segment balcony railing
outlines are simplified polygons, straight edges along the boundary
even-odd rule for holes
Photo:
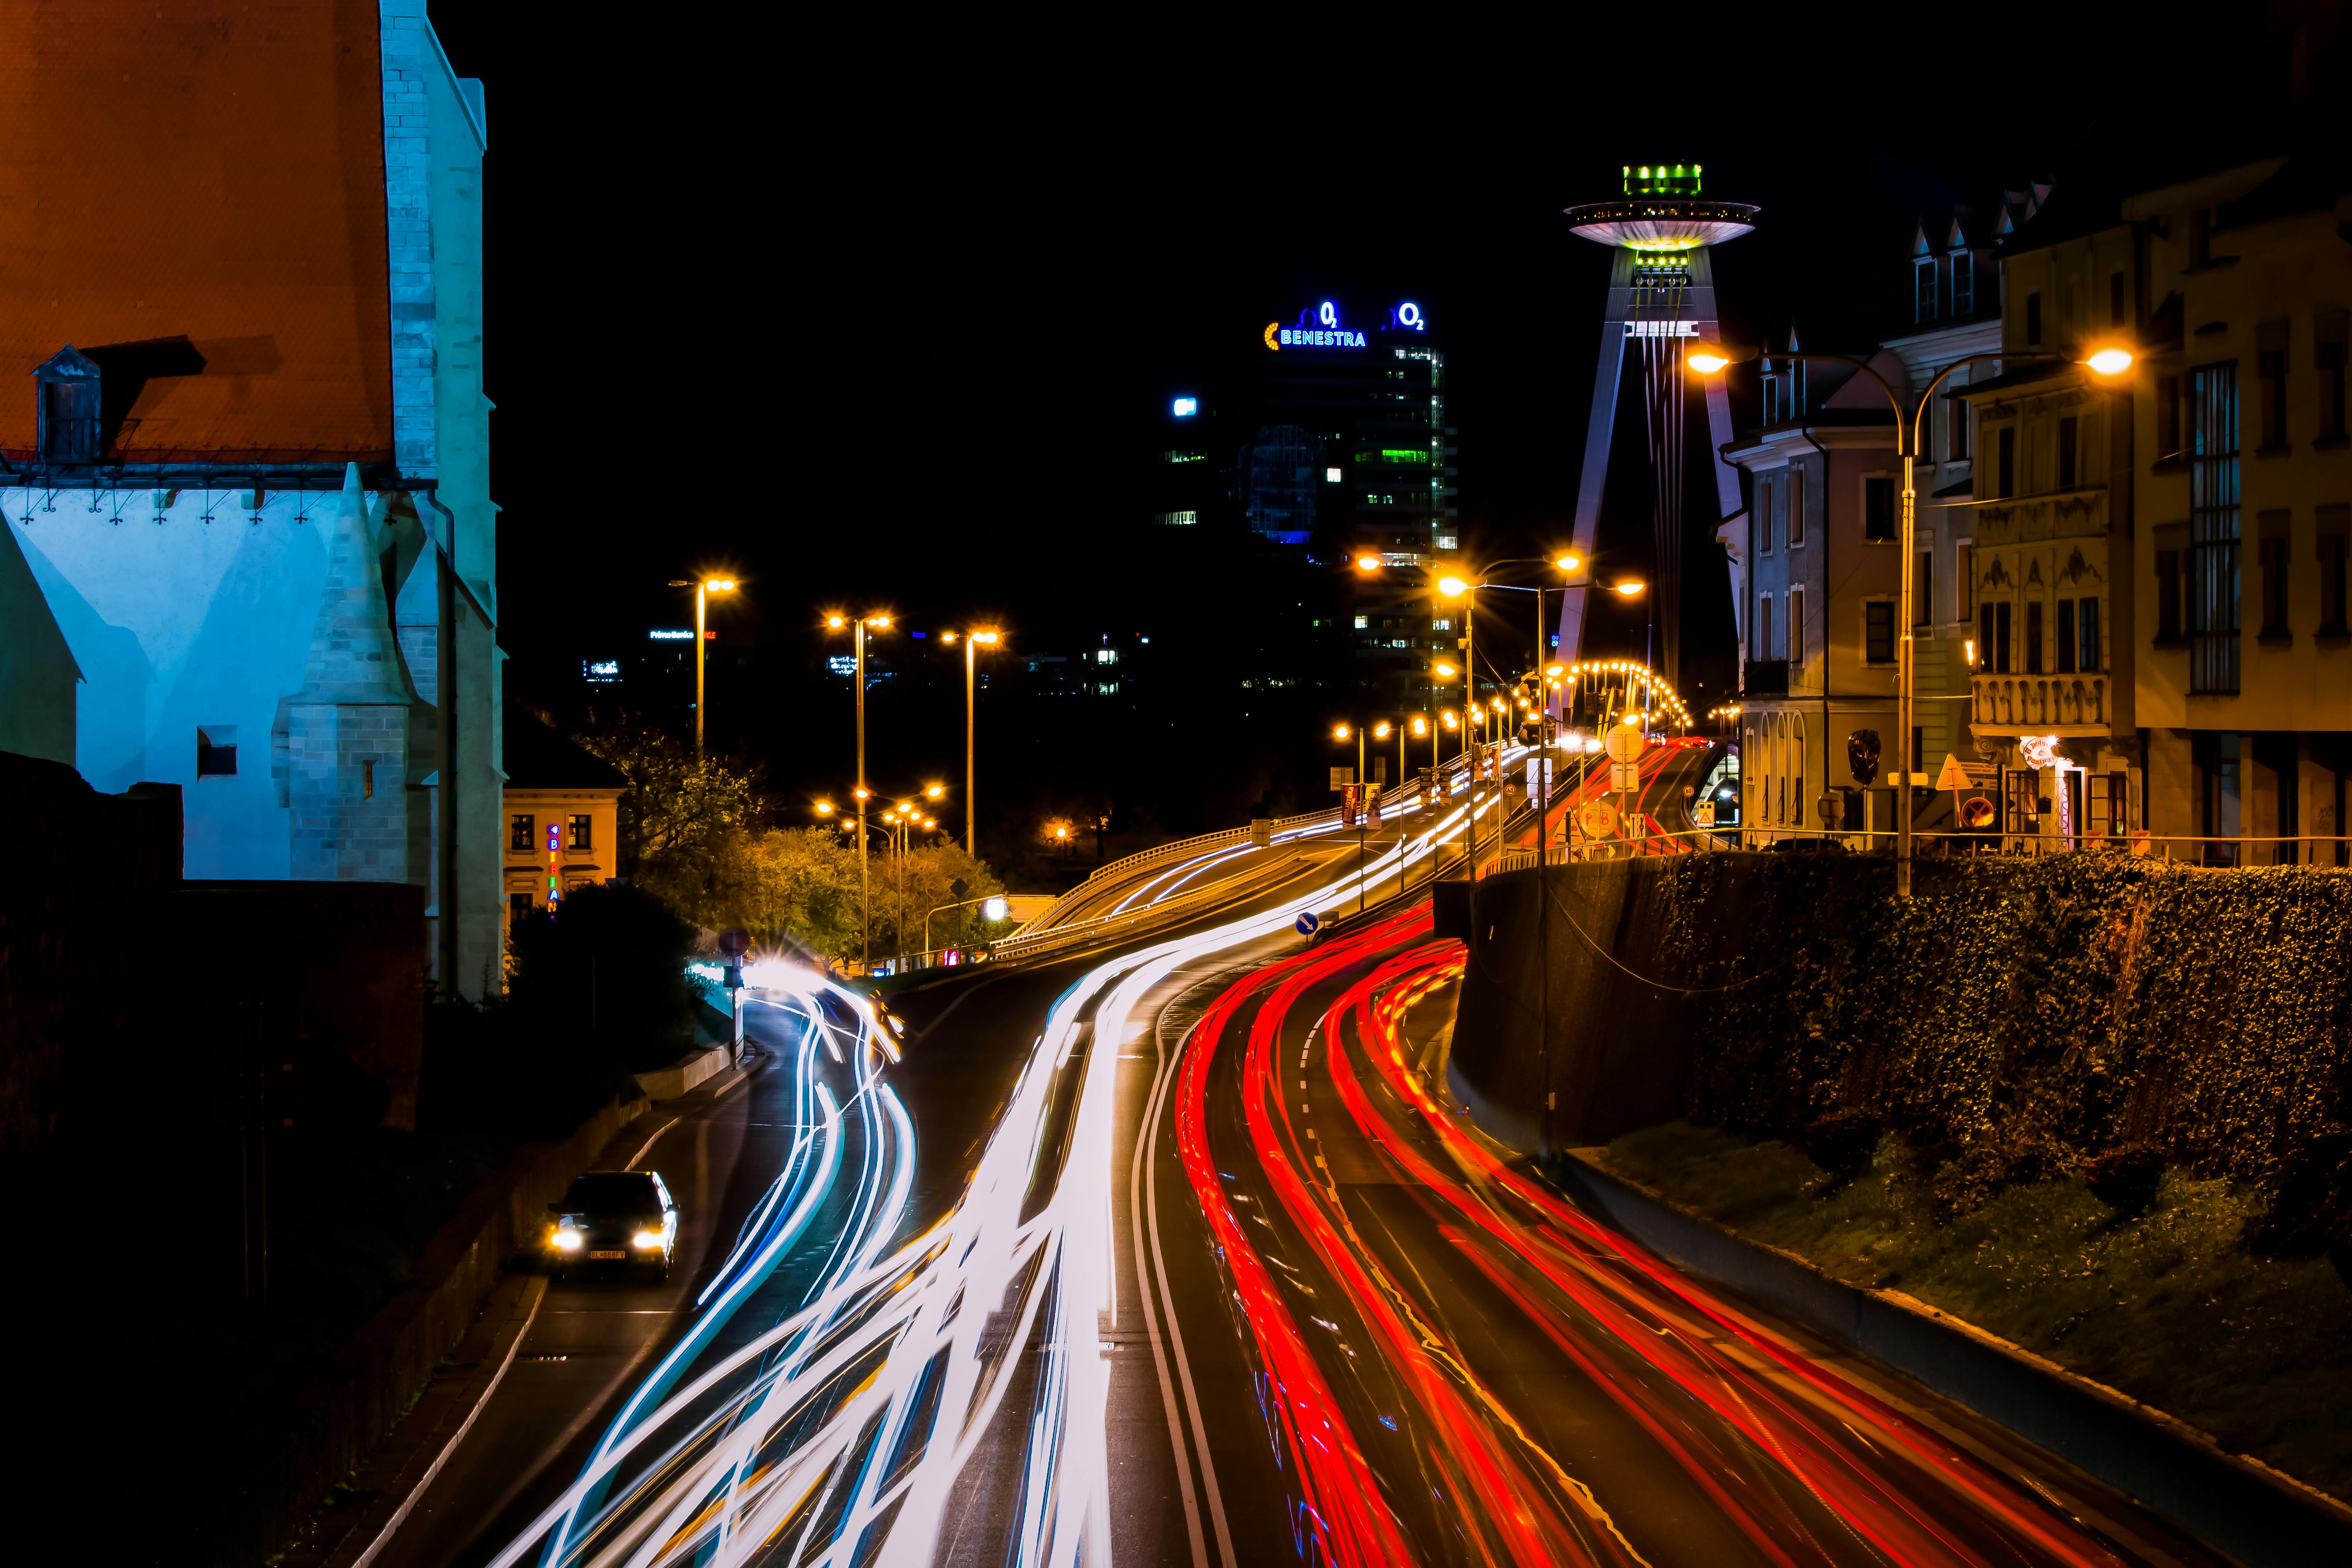
[[[2111,722],[2105,709],[2107,676],[2103,672],[2061,676],[2028,676],[1980,673],[1971,676],[1972,721],[1979,724],[2000,726],[2099,727]]]

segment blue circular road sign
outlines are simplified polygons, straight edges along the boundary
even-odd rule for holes
[[[1297,929],[1302,934],[1310,936],[1318,931],[1321,922],[1312,910],[1301,912],[1296,922]]]

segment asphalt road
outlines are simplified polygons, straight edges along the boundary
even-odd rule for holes
[[[2125,1500],[1946,1400],[1703,1286],[1585,1221],[1442,1103],[1442,1060],[1459,945],[1430,942],[1425,914],[1171,998],[1129,1091],[1145,1130],[1141,1284],[1171,1307],[1159,1357],[1174,1374],[1179,1419],[1167,1423],[1158,1390],[1129,1384],[1127,1427],[1161,1419],[1159,1453],[1179,1469],[1178,1507],[1139,1510],[1118,1561],[1203,1565],[1285,1561],[1534,1563],[2211,1563],[2215,1561]],[[1206,1006],[1179,1063],[1168,1057]]]
[[[778,1008],[755,1008],[749,1032],[768,1052],[750,1071],[661,1107],[605,1154],[662,1170],[683,1207],[680,1259],[669,1285],[527,1282],[477,1332],[474,1381],[424,1407],[436,1432],[473,1422],[373,1562],[478,1566],[535,1526],[628,1419],[668,1398],[656,1427],[677,1457],[616,1474],[603,1528],[672,1542],[674,1560],[978,1565],[1097,1560],[1225,1568],[1255,1563],[2210,1563],[2212,1560],[2119,1497],[1934,1394],[1705,1287],[1593,1225],[1453,1113],[1442,1089],[1459,945],[1431,941],[1426,902],[1376,868],[1357,917],[1344,879],[1395,847],[1395,824],[1380,834],[1231,852],[1106,883],[1067,913],[1082,923],[1202,879],[1231,879],[1198,912],[1139,937],[1081,923],[1054,961],[975,970],[894,995],[856,1051],[813,1049],[858,1034],[844,1006],[824,1032]],[[812,1222],[714,1337],[694,1302],[726,1281],[810,1141],[812,1077],[831,1082],[838,1164],[809,1187]],[[1663,829],[1712,756],[1695,747],[1644,759],[1644,810]],[[721,1363],[770,1369],[713,1406],[661,1374],[690,1351],[689,1372]],[[1312,943],[1289,921],[1317,887],[1328,923]],[[880,1094],[903,1104],[907,1127],[847,1109]],[[1524,813],[1504,837],[1533,841]]]
[[[475,1568],[497,1556],[577,1479],[636,1387],[680,1341],[734,1241],[787,1163],[795,1130],[795,1091],[790,1069],[800,1015],[755,1001],[747,1012],[750,1064],[653,1111],[614,1140],[594,1164],[658,1170],[680,1203],[680,1237],[670,1279],[658,1285],[621,1279],[530,1280],[502,1297],[457,1360],[476,1371],[410,1418],[425,1430],[394,1433],[392,1464],[412,1486],[436,1457],[440,1466],[393,1521],[404,1489],[388,1485],[386,1500],[328,1561],[348,1565],[373,1546],[369,1568]],[[1054,1000],[1120,944],[1076,943],[1066,958],[999,970],[979,968],[889,998],[886,1008],[902,1027],[904,1058],[888,1074],[914,1124],[908,1190],[886,1247],[927,1231],[955,1205],[1022,1073]],[[1220,920],[1243,908],[1280,906],[1291,887],[1359,851],[1353,844],[1288,846],[1224,856],[1205,875],[1223,888],[1210,908]],[[855,1184],[838,1180],[761,1300],[731,1324],[720,1350],[788,1312],[821,1270],[859,1194]],[[1147,901],[1174,879],[1157,872],[1139,880]]]

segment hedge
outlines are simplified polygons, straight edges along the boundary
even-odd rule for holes
[[[2297,868],[2217,872],[2109,856],[1919,862],[1907,904],[1893,898],[1891,863],[1873,856],[1695,856],[1663,866],[1655,892],[1668,919],[1668,957],[1687,979],[1697,1049],[1688,1089],[1692,1120],[1796,1142],[1834,1168],[1892,1131],[1906,1142],[1940,1214],[1966,1212],[2007,1186],[2069,1171],[2141,1185],[2150,1154],[2195,1173],[2255,1181],[2274,1201],[2254,1243],[2264,1251],[2305,1252],[2352,1237],[2352,1105],[2347,1019],[2352,1005],[2352,874]],[[1708,916],[1736,879],[1753,916],[1729,931]]]

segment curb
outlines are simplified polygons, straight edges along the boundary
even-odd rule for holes
[[[2254,1459],[2229,1453],[2197,1428],[1897,1291],[1865,1289],[1834,1279],[1801,1257],[1747,1239],[1601,1164],[1598,1149],[1567,1150],[1553,1173],[1567,1194],[1596,1217],[1681,1267],[1741,1292],[1846,1348],[1903,1373],[2114,1487],[2159,1516],[2252,1568],[2334,1568],[2352,1560],[2352,1508]]]

